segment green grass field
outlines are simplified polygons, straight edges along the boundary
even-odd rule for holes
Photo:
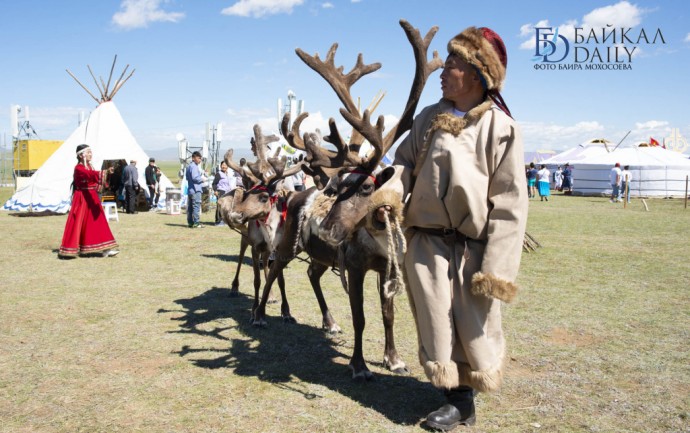
[[[287,269],[288,296],[297,324],[282,324],[277,305],[268,305],[268,329],[255,329],[248,324],[253,292],[251,270],[246,266],[241,274],[241,298],[228,297],[237,260],[239,235],[225,227],[186,228],[185,217],[150,213],[123,215],[110,225],[122,251],[116,258],[81,258],[65,262],[56,258],[66,216],[23,218],[0,213],[0,432],[420,432],[425,415],[443,402],[441,395],[430,386],[417,360],[415,331],[405,294],[396,299],[396,343],[413,374],[399,377],[382,369],[383,333],[374,279],[369,278],[365,292],[367,326],[364,337],[364,356],[378,380],[368,383],[352,383],[347,365],[353,346],[350,309],[337,275],[327,272],[323,284],[327,300],[344,333],[329,337],[320,330],[321,316],[306,276],[306,263],[295,261]],[[649,211],[637,199],[626,209],[603,198],[555,196],[547,203],[531,201],[528,230],[543,246],[533,253],[525,253],[518,281],[522,289],[515,303],[503,307],[509,354],[504,388],[497,394],[477,396],[478,424],[470,432],[690,432],[690,295],[690,210],[684,209],[682,200],[647,200]],[[201,220],[211,224],[214,214],[206,212]],[[11,192],[0,189],[0,200],[5,201]]]

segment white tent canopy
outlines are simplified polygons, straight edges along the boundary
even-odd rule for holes
[[[619,148],[612,152],[595,155],[577,161],[573,193],[583,195],[611,195],[611,187],[609,179],[609,174],[616,163],[620,163],[621,167],[630,166],[632,180],[629,191],[632,197],[645,197],[652,196],[663,197],[684,196],[686,185],[686,177],[690,175],[690,159],[685,155],[658,147],[636,147]]]
[[[79,126],[62,145],[31,177],[28,182],[5,203],[2,209],[12,211],[31,211],[38,212],[47,210],[60,213],[68,213],[71,203],[71,186],[76,159],[76,146],[86,143],[91,147],[93,154],[92,165],[99,170],[104,160],[136,160],[139,175],[138,184],[147,192],[144,170],[148,162],[148,156],[139,145],[124,122],[118,110],[112,101],[101,102],[88,119]],[[161,196],[159,206],[165,204],[165,189],[174,187],[166,176],[162,175],[160,181]]]
[[[598,155],[606,154],[613,150],[616,144],[604,139],[598,138],[589,140],[573,148],[569,149],[550,158],[541,161],[540,164],[551,165],[563,165],[567,163],[572,165],[584,159]]]

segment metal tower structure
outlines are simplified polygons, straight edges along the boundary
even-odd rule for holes
[[[290,121],[288,127],[290,129],[294,120],[304,111],[304,100],[297,100],[296,96],[292,90],[288,90],[287,99],[284,104],[281,98],[278,98],[277,103],[277,121],[278,131],[282,130],[281,129],[281,125],[283,117],[286,113],[290,113]]]

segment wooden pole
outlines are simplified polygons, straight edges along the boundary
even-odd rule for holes
[[[123,80],[118,80],[113,90],[109,96],[109,100],[112,99],[119,90],[130,77],[134,74],[135,70],[134,68],[129,75]],[[124,76],[124,71],[123,74]]]
[[[106,94],[108,94],[112,77],[116,61],[117,57],[115,54],[113,63],[111,69],[108,80],[107,85],[106,83],[105,87]]]
[[[100,103],[99,99],[94,96],[75,76],[68,70],[66,68],[66,72],[83,88],[97,103]]]
[[[628,131],[628,132],[619,142],[614,148],[611,152],[616,150],[617,148],[630,133],[632,131]],[[608,152],[608,147],[607,150]]]
[[[685,209],[687,209],[688,199],[688,187],[689,177],[690,176],[686,175],[686,180],[685,197]]]
[[[89,65],[87,65],[87,67],[95,83],[98,90],[101,95],[101,102],[103,102],[106,100],[105,97],[104,93],[99,84]]]

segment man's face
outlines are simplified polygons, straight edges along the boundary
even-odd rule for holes
[[[441,74],[441,88],[443,97],[455,103],[465,101],[475,93],[476,86],[481,86],[478,75],[474,68],[454,54],[450,54],[446,59],[443,70]]]
[[[193,162],[198,165],[200,164],[202,158],[199,156],[193,156],[192,159]]]

